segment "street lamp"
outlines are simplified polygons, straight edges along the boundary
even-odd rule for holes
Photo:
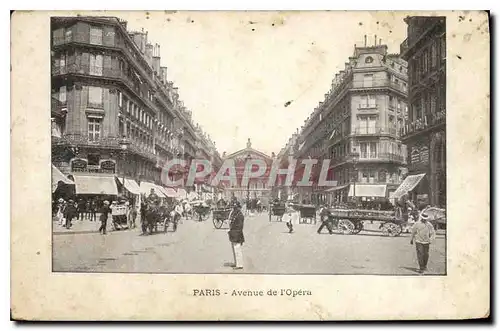
[[[130,144],[129,140],[127,139],[125,135],[124,135],[120,141],[119,144],[122,151],[123,165],[122,186],[123,184],[123,193],[125,193],[125,163],[126,159],[125,158],[128,147]]]

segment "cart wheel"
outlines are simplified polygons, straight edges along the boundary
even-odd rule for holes
[[[203,213],[201,217],[202,221],[206,221],[210,216],[210,212],[208,212],[204,214]]]
[[[223,220],[219,220],[215,218],[213,220],[214,227],[217,229],[220,229],[222,226],[224,222]]]
[[[340,219],[338,222],[338,229],[342,234],[347,235],[353,234],[355,227],[353,223],[350,220],[346,219]]]
[[[385,236],[395,237],[400,235],[402,231],[402,229],[401,225],[395,223],[390,222],[383,224],[382,229],[382,230]]]
[[[356,222],[354,226],[354,230],[353,230],[352,234],[356,234],[360,233],[363,229],[364,228],[363,226],[363,222],[361,221],[357,222]]]

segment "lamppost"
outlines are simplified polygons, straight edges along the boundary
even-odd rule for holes
[[[123,192],[121,193],[125,194],[125,164],[126,158],[125,158],[127,151],[128,147],[130,144],[130,143],[126,137],[127,136],[123,136],[119,143],[120,147],[122,151],[123,165],[122,185]]]
[[[356,150],[355,148],[354,150],[351,154],[353,166],[353,173],[354,171],[353,178],[353,195],[355,203],[356,207],[357,205],[356,187],[356,183],[358,175],[357,170],[358,172],[357,166],[359,155]]]

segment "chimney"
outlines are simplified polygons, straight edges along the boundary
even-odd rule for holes
[[[146,46],[146,52],[145,57],[147,62],[151,67],[152,65],[152,59],[154,52],[154,50],[153,45],[149,44],[148,44]]]
[[[367,45],[367,35],[364,35],[364,47],[368,46]]]
[[[375,35],[374,38],[374,46],[378,45],[377,44],[377,35]]]
[[[379,45],[383,44],[382,43],[382,39],[380,37],[379,39]]]

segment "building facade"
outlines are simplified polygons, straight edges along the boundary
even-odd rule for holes
[[[446,17],[408,17],[405,21],[408,26],[407,38],[401,45],[401,55],[408,62],[409,74],[409,120],[401,130],[402,139],[408,147],[409,158],[408,160],[409,174],[426,174],[413,192],[414,197],[423,203],[441,207],[446,207]]]
[[[236,185],[232,184],[227,181],[224,182],[225,188],[225,195],[227,199],[229,199],[234,196],[240,201],[244,201],[248,199],[260,199],[263,204],[267,204],[271,196],[272,186],[269,186],[269,173],[273,162],[273,158],[253,148],[249,138],[245,149],[240,150],[228,155],[223,154],[222,158],[223,162],[230,160],[230,164],[234,162],[236,173]],[[250,178],[247,185],[243,185],[242,181],[244,174],[246,164],[248,160],[256,160],[256,159],[264,161],[268,167],[265,174],[256,178]]]
[[[294,157],[301,159],[306,157],[317,158],[320,165],[323,159],[330,159],[330,169],[327,179],[337,181],[337,186],[328,188],[315,186],[299,189],[300,199],[315,203],[348,201],[351,196],[360,201],[367,201],[379,198],[387,198],[397,187],[406,171],[406,148],[401,142],[399,132],[406,125],[407,111],[407,63],[396,54],[389,54],[386,47],[376,40],[372,46],[367,46],[365,37],[365,45],[361,47],[354,46],[354,53],[345,64],[345,69],[335,75],[330,90],[311,115],[304,123],[297,140],[298,150]]]
[[[166,181],[161,176],[164,163],[174,158],[182,158],[190,162],[201,149],[212,155],[217,154],[212,142],[208,142],[200,128],[193,124],[190,112],[179,98],[178,90],[167,77],[167,68],[160,66],[160,45],[148,43],[147,32],[127,32],[127,22],[114,17],[54,17],[51,22],[52,96],[52,163],[66,175],[77,176],[81,175],[108,178],[112,175],[141,183],[145,182],[161,185]],[[171,178],[184,175],[180,172],[167,174]]]

